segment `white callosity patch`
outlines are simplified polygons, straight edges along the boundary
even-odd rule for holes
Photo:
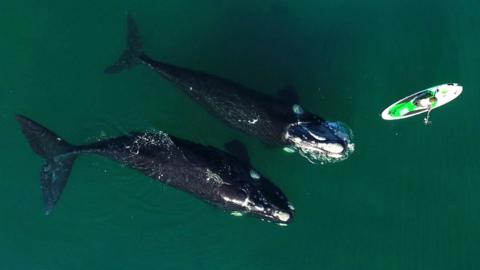
[[[320,141],[325,141],[326,139],[326,138],[319,136],[314,133],[309,131],[309,134],[316,139]]]
[[[292,107],[292,111],[297,115],[302,115],[304,113],[304,109],[299,105],[298,104],[294,104]]]
[[[302,141],[302,139],[298,137],[294,137],[296,138],[293,138],[293,142],[297,143],[301,143]]]
[[[333,154],[341,154],[344,150],[344,148],[342,144],[336,143],[327,143],[323,144],[319,143],[318,145],[322,147],[327,151]]]
[[[295,208],[289,201],[288,205],[289,209],[293,210],[291,211],[295,210]]]
[[[228,202],[231,202],[237,205],[248,208],[250,207],[249,203],[251,202],[248,197],[243,201],[232,198],[231,198],[224,196],[223,199]]]
[[[262,206],[255,205],[254,208],[258,211],[263,211],[266,209]]]
[[[251,124],[256,124],[259,120],[257,117],[256,119],[248,120],[248,123]]]
[[[349,144],[345,152],[343,146],[335,143],[322,143],[312,144],[308,143],[303,143],[297,147],[298,150],[301,155],[306,158],[312,163],[331,163],[341,161],[346,159],[351,152],[353,152],[353,144]]]
[[[347,128],[345,124],[338,122],[328,122],[328,128],[340,139],[346,144],[346,148],[342,143],[330,142],[325,138],[314,133],[308,130],[309,135],[313,137],[315,141],[304,140],[300,137],[292,135],[288,131],[288,127],[284,139],[293,143],[291,147],[300,153],[304,157],[308,159],[312,163],[321,163],[321,164],[341,161],[346,159],[354,150],[354,145],[351,141],[353,137],[351,131]],[[300,122],[291,125],[302,125],[302,123]]]
[[[250,169],[250,177],[253,179],[257,180],[261,178],[260,174],[254,170],[252,169]]]
[[[249,197],[245,198],[243,201],[232,198],[230,198],[225,196],[221,197],[226,201],[235,204],[244,208],[249,211],[253,210],[254,209],[258,211],[264,211],[264,207],[255,205],[252,201],[250,201]]]
[[[251,125],[255,125],[261,118],[258,114],[255,118],[251,118],[247,120],[246,120],[242,117],[238,117],[240,118],[236,121],[240,122],[247,123]],[[247,117],[246,115],[245,118]]]
[[[273,216],[279,219],[280,221],[287,222],[290,218],[291,217],[289,213],[284,212],[280,211],[274,211],[273,214]]]

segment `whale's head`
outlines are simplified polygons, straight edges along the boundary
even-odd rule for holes
[[[346,159],[354,150],[353,137],[352,133],[348,126],[341,122],[328,121],[314,117],[312,120],[300,120],[289,125],[288,126],[284,135],[284,140],[290,145],[288,149],[296,151],[313,163],[335,162]]]
[[[270,181],[252,169],[242,177],[249,177],[243,181],[235,181],[231,184],[226,184],[219,188],[219,193],[224,207],[231,211],[232,215],[240,216],[245,214],[255,216],[263,220],[276,223],[280,225],[286,225],[291,222],[294,215],[294,208],[281,190]]]

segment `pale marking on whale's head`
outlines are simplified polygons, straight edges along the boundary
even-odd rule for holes
[[[251,124],[256,124],[259,120],[259,118],[255,118],[257,119],[248,120],[248,123]]]
[[[260,174],[256,171],[254,169],[250,169],[250,177],[253,179],[257,180],[261,178]]]
[[[284,140],[292,145],[289,146],[297,151],[311,162],[316,163],[336,162],[346,159],[354,151],[353,136],[351,130],[344,124],[340,122],[333,122],[318,119],[311,121],[299,121],[288,126],[284,135]]]
[[[303,107],[299,106],[301,105],[295,104],[292,107],[292,111],[298,116],[302,115],[302,113],[303,115],[305,111],[304,111]]]
[[[237,186],[233,185],[229,186],[222,186],[220,190],[221,194],[221,198],[224,202],[226,208],[238,215],[236,212],[247,214],[259,217],[263,220],[278,223],[288,224],[292,220],[295,209],[279,189],[266,179],[263,179],[252,182],[243,186]]]

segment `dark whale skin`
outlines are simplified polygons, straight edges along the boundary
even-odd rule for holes
[[[114,64],[105,69],[105,73],[116,73],[134,66],[139,63],[144,64],[172,83],[180,90],[200,104],[212,114],[234,128],[259,139],[265,143],[275,145],[288,145],[284,138],[288,125],[298,121],[298,116],[292,110],[292,103],[259,92],[227,79],[204,72],[194,70],[155,60],[143,52],[137,27],[132,17],[127,16],[127,48]],[[319,118],[310,114],[305,114],[304,118]]]
[[[45,213],[49,215],[57,202],[66,184],[75,160],[79,155],[88,154],[100,155],[113,160],[135,170],[139,171],[145,175],[175,188],[186,192],[206,202],[223,209],[256,216],[262,219],[287,224],[293,216],[293,209],[282,191],[266,178],[257,173],[248,162],[243,161],[228,153],[210,146],[195,143],[160,132],[134,133],[85,145],[77,146],[70,144],[56,134],[25,116],[17,115],[17,120],[20,124],[23,132],[33,150],[45,160],[40,179],[43,194]]]
[[[143,63],[173,83],[187,95],[194,99],[211,113],[231,126],[261,140],[265,143],[279,145],[284,144],[283,136],[288,125],[296,120],[295,116],[292,111],[292,107],[272,97],[256,91],[234,82],[217,76],[202,72],[180,67],[170,64],[157,61],[144,54],[140,54],[138,58]]]

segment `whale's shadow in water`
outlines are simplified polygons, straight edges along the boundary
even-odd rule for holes
[[[326,22],[317,28],[304,29],[305,25],[293,11],[276,2],[272,1],[255,10],[248,5],[234,4],[222,9],[223,13],[210,29],[201,35],[197,35],[194,44],[179,44],[172,50],[163,52],[150,45],[148,50],[152,52],[152,56],[174,64],[202,71],[235,81],[256,90],[277,97],[277,90],[289,86],[299,89],[296,100],[308,110],[327,119],[339,120],[348,124],[353,120],[351,102],[353,97],[349,86],[353,71],[360,69],[347,60],[358,59],[357,36],[354,32],[355,28],[344,21],[327,22],[323,18],[319,23]],[[162,41],[151,41],[146,33],[154,31],[147,29],[141,38],[150,44]],[[141,28],[151,28],[153,24],[142,23]],[[155,32],[160,28],[155,27]]]
[[[354,97],[348,93],[351,75],[345,73],[354,71],[355,67],[342,65],[353,59],[357,51],[354,40],[358,37],[341,22],[329,24],[318,29],[310,27],[304,30],[305,24],[292,11],[270,3],[271,7],[252,10],[248,5],[237,4],[225,7],[215,23],[201,34],[194,34],[195,42],[191,44],[181,44],[166,53],[159,50],[145,49],[152,52],[152,56],[167,62],[217,75],[229,79],[267,94],[278,97],[276,90],[288,84],[304,90],[296,95],[295,100],[307,110],[328,120],[337,120],[350,124],[352,119],[351,101]],[[162,41],[150,41],[148,35],[143,34],[143,39],[151,44]],[[201,119],[202,128],[210,128],[210,123]],[[216,130],[222,134],[222,129],[215,123]],[[189,114],[179,118],[189,118]]]

